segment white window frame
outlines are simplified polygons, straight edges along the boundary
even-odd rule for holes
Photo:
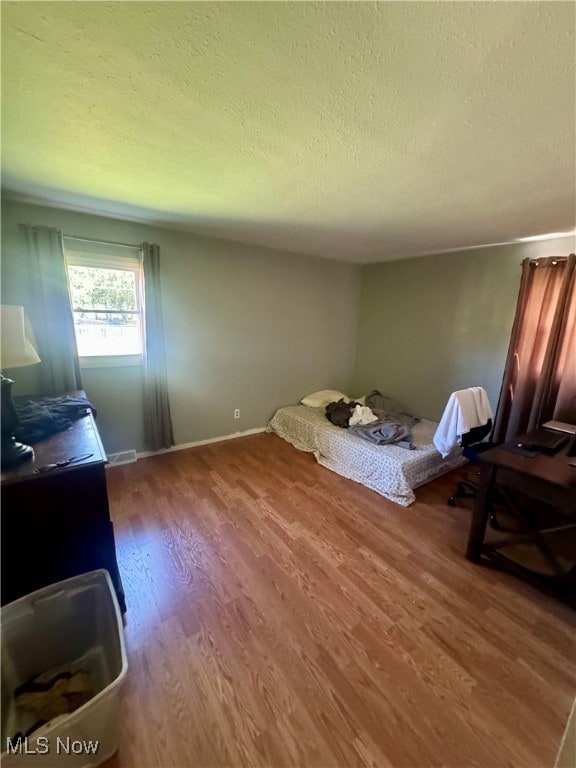
[[[136,256],[130,255],[123,256],[101,255],[97,253],[80,252],[65,248],[66,267],[73,266],[106,269],[114,269],[127,271],[135,273],[136,297],[136,303],[139,320],[143,351],[139,354],[125,355],[87,355],[79,356],[80,368],[126,367],[142,365],[144,360],[145,336],[143,283],[143,276],[141,255]]]

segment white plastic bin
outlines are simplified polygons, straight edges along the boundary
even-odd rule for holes
[[[127,673],[127,662],[120,609],[108,572],[104,570],[97,570],[58,583],[37,591],[3,607],[0,612],[2,684],[1,760],[3,768],[90,768],[108,759],[117,749],[119,722],[119,693]],[[17,732],[25,732],[33,725],[34,717],[16,707],[14,689],[37,675],[65,664],[89,669],[95,696],[71,714],[58,717],[33,732],[27,739],[17,742],[13,738]]]

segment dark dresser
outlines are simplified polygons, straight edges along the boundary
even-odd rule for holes
[[[51,583],[95,569],[103,568],[109,571],[122,611],[127,609],[117,562],[113,526],[110,518],[105,469],[107,459],[92,413],[74,421],[70,428],[34,445],[35,459],[1,473],[1,603],[5,604]],[[37,469],[85,455],[85,459],[38,473]]]

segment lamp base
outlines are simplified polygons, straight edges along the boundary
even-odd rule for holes
[[[19,418],[12,397],[12,389],[13,381],[1,374],[1,442],[0,446],[1,452],[1,469],[7,469],[25,461],[30,460],[34,457],[34,452],[31,446],[16,441],[14,434],[19,424]]]
[[[34,458],[34,451],[32,447],[16,441],[14,437],[6,440],[3,439],[1,445],[1,466],[3,470],[14,466],[22,462],[30,460]]]

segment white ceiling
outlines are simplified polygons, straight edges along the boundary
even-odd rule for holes
[[[2,2],[3,182],[8,193],[68,207],[174,226],[224,238],[362,263],[498,242],[574,227],[576,176],[575,4],[571,2],[289,2],[285,3],[107,2]]]

